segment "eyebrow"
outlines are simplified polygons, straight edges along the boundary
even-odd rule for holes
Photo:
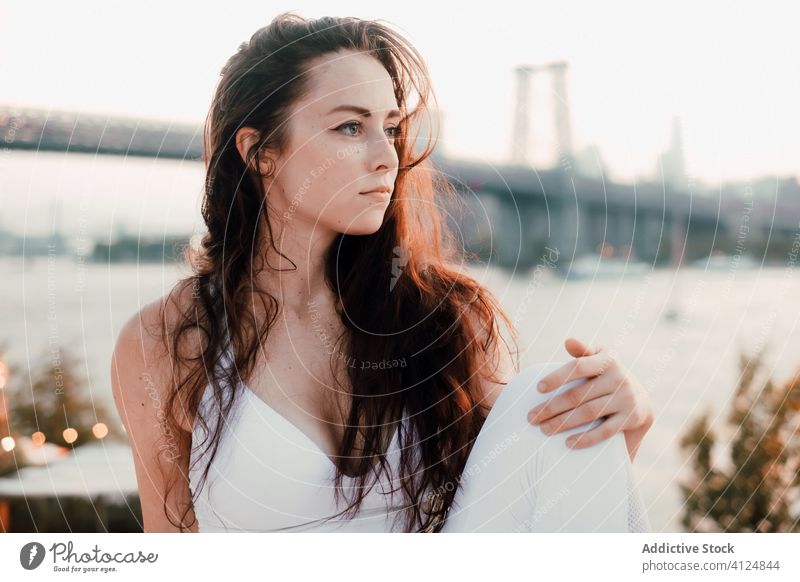
[[[371,112],[364,108],[358,106],[352,105],[340,105],[329,111],[328,115],[338,112],[343,111],[351,111],[363,116],[367,117],[371,117]],[[393,109],[388,112],[386,116],[388,118],[398,118],[402,116],[401,112],[397,109]]]

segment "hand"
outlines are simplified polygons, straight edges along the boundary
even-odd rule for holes
[[[542,380],[544,387],[539,391],[548,392],[575,379],[586,378],[587,382],[570,389],[531,410],[527,418],[533,424],[540,424],[544,434],[555,434],[605,417],[604,422],[596,428],[573,435],[567,441],[568,446],[575,448],[585,448],[609,438],[620,431],[624,431],[629,455],[633,462],[641,440],[653,424],[653,414],[648,395],[643,386],[608,353],[601,348],[594,349],[574,338],[568,338],[565,343],[566,350],[576,359],[545,376]]]

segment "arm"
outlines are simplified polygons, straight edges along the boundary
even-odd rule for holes
[[[477,363],[480,371],[482,403],[487,409],[487,413],[494,405],[500,394],[510,380],[520,372],[519,363],[510,350],[503,338],[498,334],[489,349],[484,361]],[[488,336],[486,329],[482,329],[478,339],[481,343],[485,342]]]
[[[164,513],[164,497],[169,479],[174,480],[168,499],[167,511],[171,514],[173,522],[178,523],[185,506],[191,499],[190,487],[183,476],[188,474],[188,459],[163,444],[172,442],[175,449],[177,435],[170,435],[171,439],[165,439],[161,421],[167,401],[167,391],[172,385],[167,373],[169,365],[163,365],[157,357],[158,351],[157,340],[148,333],[153,321],[158,321],[159,303],[151,303],[125,323],[118,337],[111,360],[111,377],[114,402],[129,437],[134,459],[145,532],[180,532]],[[186,517],[188,524],[195,520],[191,510]],[[176,480],[169,472],[178,468],[179,476]],[[196,532],[198,524],[194,522],[188,531]]]
[[[624,432],[627,448],[631,462],[633,462],[642,440],[651,427],[654,421],[654,416],[652,411],[648,411],[648,415],[643,424],[636,428],[628,430]]]

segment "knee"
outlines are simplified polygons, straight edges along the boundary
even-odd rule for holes
[[[575,386],[585,383],[585,379],[573,380],[546,393],[539,392],[537,385],[542,378],[563,365],[563,362],[546,362],[532,365],[523,369],[520,373],[515,376],[501,392],[491,410],[497,416],[504,415],[511,411],[524,411],[526,417],[529,410],[569,390]]]
[[[507,442],[508,446],[525,450],[528,454],[545,446],[551,456],[555,454],[559,458],[568,452],[573,452],[584,461],[601,453],[598,447],[604,443],[579,449],[572,449],[566,445],[566,439],[572,435],[589,431],[601,425],[604,420],[598,419],[549,435],[544,434],[539,425],[532,425],[527,418],[528,412],[533,408],[544,403],[576,386],[585,383],[585,379],[574,380],[545,393],[539,392],[537,385],[539,380],[562,365],[561,361],[535,364],[522,370],[503,390],[494,405],[486,421],[487,425],[485,432],[491,433],[493,442],[510,436],[515,438]],[[613,456],[624,451],[624,437],[621,433],[611,437],[604,445],[613,449],[602,454]]]

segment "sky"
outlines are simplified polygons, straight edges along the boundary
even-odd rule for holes
[[[202,123],[221,67],[241,42],[283,10],[310,17],[333,15],[380,19],[408,37],[426,59],[443,118],[442,152],[450,156],[502,163],[510,156],[515,93],[514,67],[568,60],[568,89],[575,150],[597,146],[612,178],[624,181],[653,175],[658,155],[668,147],[674,118],[680,118],[688,173],[702,183],[752,179],[764,175],[797,176],[800,147],[800,80],[797,75],[800,40],[796,27],[800,6],[793,2],[575,1],[440,3],[412,0],[395,3],[354,1],[256,2],[227,0],[223,3],[157,2],[44,2],[3,0],[0,6],[0,104]],[[532,84],[530,161],[542,165],[554,162],[552,93],[542,77]]]

